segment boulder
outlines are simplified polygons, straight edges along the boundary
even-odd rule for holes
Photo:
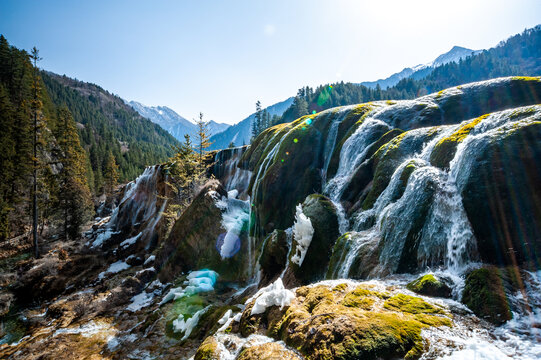
[[[501,271],[494,267],[486,267],[474,270],[467,275],[461,301],[466,305],[478,316],[496,325],[500,325],[512,318],[512,315],[502,278]]]
[[[452,290],[449,286],[445,281],[445,280],[435,276],[432,274],[427,274],[407,284],[407,288],[411,291],[423,295],[438,297],[450,298],[452,294]]]
[[[503,265],[521,264],[525,267],[538,268],[541,261],[541,183],[541,123],[533,117],[526,117],[525,119],[511,124],[490,136],[485,137],[477,143],[466,166],[476,171],[462,171],[467,178],[459,178],[463,203],[475,235],[480,256],[483,261],[494,264]],[[520,110],[535,115],[541,112],[538,108]],[[529,115],[517,113],[516,116]]]
[[[339,236],[338,219],[335,206],[327,197],[317,194],[312,194],[307,197],[302,205],[302,210],[304,214],[310,221],[314,230],[312,238],[303,261],[300,266],[290,260],[296,254],[297,244],[297,239],[293,238],[292,248],[289,265],[298,281],[302,284],[307,284],[313,281],[323,278],[330,260],[335,242]]]
[[[253,302],[245,308],[239,326],[243,327],[243,319],[251,321],[245,323],[245,334],[260,332],[279,340],[283,340],[288,346],[297,350],[308,359],[392,359],[397,358],[416,359],[421,356],[424,348],[421,330],[430,327],[452,326],[452,320],[444,308],[429,303],[419,298],[402,294],[391,295],[386,291],[377,291],[366,285],[355,287],[345,284],[335,286],[321,285],[301,287],[296,290],[296,296],[291,305],[282,309],[276,306],[269,307],[263,314],[250,315]],[[234,327],[233,331],[240,330]]]

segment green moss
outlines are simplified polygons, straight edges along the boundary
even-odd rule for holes
[[[452,160],[455,154],[458,144],[464,140],[477,124],[490,115],[491,114],[486,114],[463,125],[452,134],[451,135],[440,140],[435,146],[431,154],[430,159],[431,164],[443,169],[447,169],[451,160]]]
[[[351,247],[351,233],[345,233],[337,239],[333,248],[333,249],[326,276],[327,279],[332,279],[337,277],[340,269]]]
[[[408,295],[402,294],[398,294],[385,301],[384,307],[387,309],[397,311],[404,312],[412,314],[445,314],[443,309],[432,305],[420,298]]]
[[[494,267],[487,267],[472,271],[466,278],[465,286],[462,298],[462,302],[470,308],[476,315],[493,323],[499,325],[512,318],[512,314],[510,308],[503,284],[500,270]]]
[[[281,313],[276,307],[268,313],[268,335],[286,342],[286,344],[296,349],[308,359],[366,359],[395,358],[418,359],[425,349],[421,335],[421,329],[431,326],[451,326],[452,322],[444,311],[417,298],[397,295],[387,300],[392,306],[380,306],[380,299],[389,298],[388,294],[372,290],[363,285],[350,292],[345,292],[347,284],[341,284],[331,289],[321,285],[313,287],[304,287],[297,289],[297,301]]]
[[[407,288],[411,291],[421,294],[430,296],[445,297],[450,297],[452,292],[448,286],[438,279],[432,274],[427,274],[407,284]]]
[[[538,77],[519,76],[515,76],[511,78],[513,79],[511,80],[516,81],[532,81],[541,82],[541,77],[537,76]]]
[[[194,360],[220,360],[220,352],[218,348],[218,345],[216,341],[213,337],[207,337],[199,347],[194,357]]]

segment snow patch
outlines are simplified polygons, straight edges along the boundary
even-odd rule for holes
[[[275,306],[280,306],[281,310],[285,306],[289,306],[295,297],[294,293],[287,289],[285,289],[281,278],[278,278],[276,281],[268,286],[261,289],[251,298],[245,303],[248,304],[251,300],[255,298],[255,302],[253,306],[251,311],[251,315],[260,314],[264,312],[268,307]]]
[[[197,324],[200,318],[210,307],[210,306],[205,307],[205,308],[198,311],[191,317],[187,319],[184,318],[184,315],[181,314],[177,319],[173,321],[173,328],[175,332],[183,332],[184,334],[181,340],[187,339]]]
[[[98,279],[101,280],[107,275],[112,274],[114,274],[127,269],[130,268],[130,264],[129,266],[125,261],[120,260],[116,262],[111,264],[108,269],[98,275]]]
[[[124,241],[120,243],[120,247],[124,249],[136,243],[138,239],[142,236],[142,233],[139,233],[139,234],[135,236],[125,240]]]
[[[154,259],[156,258],[155,255],[152,255],[150,256],[145,260],[144,265],[146,265],[156,260]]]
[[[127,306],[127,310],[133,312],[135,312],[143,308],[150,306],[153,302],[153,300],[155,296],[153,292],[149,293],[143,291],[143,292],[139,294],[134,296],[130,305]]]
[[[296,208],[296,219],[293,230],[294,234],[294,239],[297,245],[295,254],[291,257],[291,261],[301,266],[306,255],[307,250],[311,242],[314,233],[314,229],[312,225],[311,220],[303,213],[301,203]]]

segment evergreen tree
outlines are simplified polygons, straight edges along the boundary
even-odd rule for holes
[[[184,134],[185,140],[180,146],[175,147],[176,153],[170,160],[171,166],[170,172],[173,177],[178,189],[180,190],[191,187],[192,184],[196,178],[199,169],[198,156],[194,150],[193,147],[190,136],[186,134]]]
[[[262,122],[262,113],[261,102],[258,100],[256,103],[256,111],[254,120],[252,124],[252,136],[253,138],[257,137],[262,130],[261,128]]]
[[[106,161],[103,174],[104,178],[104,190],[106,195],[110,196],[113,192],[115,186],[117,185],[119,176],[118,170],[119,168],[116,162],[116,160],[111,150],[110,150]]]
[[[33,170],[32,209],[32,228],[33,238],[34,254],[35,258],[39,258],[38,237],[38,198],[37,200],[38,192],[38,180],[37,176],[38,170],[38,137],[43,105],[41,99],[41,90],[40,85],[39,70],[37,66],[37,62],[42,59],[39,56],[39,52],[35,46],[32,50],[31,58],[33,62],[34,70],[33,74],[32,91],[31,113],[33,120]]]
[[[62,213],[64,233],[65,238],[77,238],[80,228],[88,219],[92,209],[92,204],[90,191],[86,177],[86,168],[87,162],[85,152],[81,146],[76,127],[71,114],[66,107],[61,107],[58,112],[58,127],[57,138],[60,149],[62,153],[61,157],[62,169],[60,175],[60,181],[59,208]]]

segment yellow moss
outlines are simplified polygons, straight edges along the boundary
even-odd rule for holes
[[[385,301],[384,307],[389,310],[404,312],[414,314],[445,314],[445,311],[441,308],[432,305],[420,298],[408,295],[402,294],[398,294]]]
[[[459,143],[463,141],[473,129],[477,125],[484,119],[488,117],[491,114],[485,114],[471,121],[457,129],[453,134],[440,140],[435,146],[430,158],[432,164],[441,168],[446,168],[453,157]]]
[[[539,76],[534,77],[526,76],[515,76],[511,78],[513,79],[511,80],[520,81],[535,81],[539,82],[541,81],[541,77]]]
[[[199,347],[194,357],[194,360],[216,360],[220,359],[220,354],[218,349],[218,345],[216,341],[213,337],[207,337]]]

